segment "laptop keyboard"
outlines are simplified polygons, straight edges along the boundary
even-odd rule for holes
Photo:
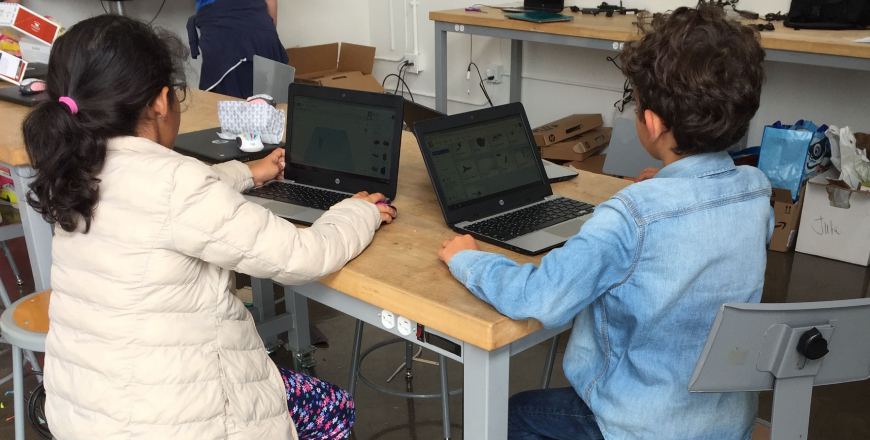
[[[592,213],[595,207],[590,204],[567,198],[558,198],[538,204],[467,226],[463,228],[469,231],[501,241],[506,241],[560,223]]]
[[[327,210],[332,206],[341,201],[350,197],[350,194],[339,193],[285,182],[274,182],[270,184],[252,189],[244,193],[246,195],[253,196],[287,203],[322,210]]]

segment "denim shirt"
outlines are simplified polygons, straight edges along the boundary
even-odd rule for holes
[[[735,167],[727,152],[688,156],[663,168],[655,178],[629,186],[598,207],[590,220],[562,247],[547,254],[539,265],[519,265],[502,255],[475,251],[460,251],[450,261],[450,271],[478,297],[494,305],[498,311],[515,320],[535,318],[549,329],[575,321],[564,360],[564,372],[575,390],[590,407],[606,440],[640,439],[673,440],[749,440],[757,412],[757,393],[688,393],[687,386],[720,305],[727,302],[758,302],[761,296],[766,262],[766,247],[773,230],[773,214],[769,203],[770,183],[757,168]]]

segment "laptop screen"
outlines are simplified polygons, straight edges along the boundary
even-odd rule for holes
[[[295,106],[289,126],[289,167],[300,169],[320,169],[349,174],[364,180],[389,183],[393,164],[391,141],[393,142],[397,114],[394,108],[335,101],[305,96],[296,96],[293,100]]]
[[[522,116],[516,115],[499,119],[467,125],[457,129],[428,133],[425,143],[433,165],[434,179],[441,189],[448,211],[469,205],[478,199],[511,192],[533,185],[540,185],[542,180],[539,166],[536,162],[533,148],[525,131]]]

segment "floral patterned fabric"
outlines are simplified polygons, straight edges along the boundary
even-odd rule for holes
[[[282,376],[287,392],[288,407],[300,440],[344,440],[350,437],[350,430],[354,421],[354,403],[350,395],[345,391],[336,386],[279,366],[278,368]]]

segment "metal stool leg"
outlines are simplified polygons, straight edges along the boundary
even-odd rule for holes
[[[33,352],[28,349],[23,352],[26,359],[31,365],[32,371],[41,372],[41,369]],[[11,306],[12,302],[4,285],[0,281],[0,300],[5,308],[9,308]],[[6,242],[2,242],[3,247],[7,250],[7,257],[9,257],[8,248],[6,246]],[[42,378],[40,374],[38,377],[39,382],[42,382]],[[0,383],[5,383],[6,379],[1,379]]]
[[[15,440],[25,440],[25,416],[24,405],[23,362],[23,350],[14,346],[12,347],[13,369],[14,410]]]
[[[547,357],[540,388],[543,389],[547,389],[549,386],[555,361],[556,355],[556,350],[559,343],[560,335],[556,335],[556,336],[552,338]]]
[[[442,418],[444,438],[449,440],[451,429],[449,407],[449,394],[447,370],[447,358],[443,355],[439,355],[439,360],[441,387]]]
[[[19,270],[15,262],[10,249],[6,241],[2,241],[2,246],[8,262],[9,262],[12,271],[16,279],[19,289],[23,289],[23,281],[20,274]],[[22,294],[24,292],[19,292]]]
[[[406,344],[406,357],[405,366],[406,374],[405,374],[407,381],[413,378],[412,368],[413,364],[413,357],[414,359],[413,348],[414,344],[408,341]]]
[[[353,398],[355,395],[355,391],[360,361],[360,354],[364,322],[360,320],[356,320],[356,325],[353,344],[348,392]]]

